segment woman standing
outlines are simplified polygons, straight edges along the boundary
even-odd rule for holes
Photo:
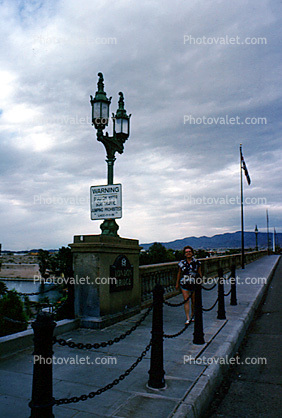
[[[200,266],[201,262],[194,258],[194,249],[190,246],[185,246],[183,250],[186,259],[181,260],[178,265],[179,267],[176,284],[176,289],[179,289],[179,284],[185,301],[191,294],[191,308],[192,320],[193,322],[195,299],[195,285],[197,277],[202,277],[201,268]],[[190,321],[190,315],[189,317],[190,309],[190,305],[189,300],[184,304],[184,308],[187,320],[185,321],[187,325]]]

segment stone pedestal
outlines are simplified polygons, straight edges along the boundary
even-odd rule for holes
[[[140,312],[141,308],[141,285],[139,279],[139,255],[140,249],[138,240],[128,239],[103,235],[74,236],[74,243],[70,244],[73,255],[73,263],[75,283],[75,316],[80,318],[82,327],[91,328],[102,328],[120,320]]]

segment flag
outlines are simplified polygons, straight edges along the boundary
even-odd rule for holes
[[[245,174],[245,175],[249,186],[251,184],[251,180],[248,172],[247,167],[245,163],[244,158],[242,153],[242,149],[240,145],[241,164],[242,162],[241,168],[244,170]]]

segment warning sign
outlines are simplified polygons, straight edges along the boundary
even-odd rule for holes
[[[91,218],[91,220],[107,219],[122,218],[122,188],[121,184],[113,184],[115,185],[95,186],[91,186],[90,191]]]

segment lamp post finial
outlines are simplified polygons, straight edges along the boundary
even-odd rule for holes
[[[97,84],[98,88],[98,92],[104,92],[104,85],[103,81],[104,81],[103,75],[100,71],[98,74],[99,79]]]

